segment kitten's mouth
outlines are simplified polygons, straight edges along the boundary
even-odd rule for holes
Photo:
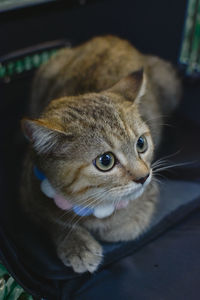
[[[87,216],[92,215],[98,218],[104,218],[112,215],[115,210],[119,210],[127,207],[130,201],[134,200],[142,195],[146,186],[150,183],[152,175],[151,171],[149,177],[144,184],[140,184],[140,183],[135,186],[130,185],[125,188],[127,189],[118,189],[118,191],[114,193],[108,193],[108,202],[105,198],[105,202],[94,207],[90,206],[85,207],[80,205],[74,205],[64,197],[61,195],[57,194],[53,188],[48,180],[44,177],[40,179],[36,171],[37,178],[41,180],[41,189],[44,194],[48,197],[53,199],[56,205],[63,210],[70,210],[78,215],[83,216]]]
[[[94,216],[96,216],[98,218],[104,218],[109,216],[112,215],[115,210],[119,210],[127,207],[131,201],[133,201],[141,196],[143,193],[148,184],[150,183],[152,175],[152,173],[151,171],[149,177],[144,184],[136,184],[138,185],[133,187],[135,188],[128,188],[126,193],[123,191],[121,195],[118,194],[118,201],[114,200],[113,202],[107,203],[100,205],[94,209]],[[116,198],[116,194],[114,197]]]
[[[118,191],[118,195],[109,193],[107,194],[108,200],[101,204],[91,207],[93,206],[86,206],[86,207],[79,205],[74,205],[74,206],[67,201],[67,199],[61,196],[57,195],[54,199],[55,204],[62,209],[67,210],[71,209],[78,215],[83,216],[87,216],[92,215],[100,219],[102,219],[110,216],[115,212],[113,211],[123,209],[127,207],[131,201],[133,201],[138,198],[142,195],[147,185],[150,183],[152,175],[151,172],[149,177],[144,184],[138,184],[133,186],[128,186],[125,192],[123,189]],[[118,198],[117,200],[115,199]]]
[[[123,197],[117,201],[116,200],[109,203],[108,202],[101,204],[98,205],[94,207],[77,205],[74,205],[64,197],[63,196],[56,193],[55,192],[48,181],[44,181],[42,185],[42,190],[44,194],[50,198],[53,198],[54,202],[60,209],[65,210],[70,210],[74,212],[76,214],[84,217],[92,215],[100,219],[111,216],[115,210],[119,210],[127,207],[130,201],[136,198],[137,198],[143,193],[144,189],[142,186],[137,189],[137,193],[135,190],[134,193],[134,198],[133,196],[133,192],[130,191],[129,194]],[[48,194],[51,189],[52,195]],[[45,182],[47,185],[46,187],[44,184]]]
[[[136,199],[141,196],[151,181],[152,177],[152,172],[150,169],[150,173],[147,179],[143,184],[139,183],[134,183],[130,184],[125,187],[121,188],[118,189],[116,193],[108,193],[108,198],[110,198],[110,201],[108,200],[110,202],[116,203],[117,202],[122,203],[127,201],[128,199],[128,202]]]

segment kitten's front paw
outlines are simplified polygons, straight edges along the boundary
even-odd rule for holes
[[[83,273],[87,271],[91,272],[92,273],[97,270],[101,262],[103,257],[102,252],[102,248],[99,243],[92,238],[88,239],[87,237],[84,241],[84,239],[78,240],[70,240],[65,239],[58,245],[57,252],[59,257],[66,266],[71,266],[75,272],[79,273]]]

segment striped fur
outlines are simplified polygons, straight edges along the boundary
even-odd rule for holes
[[[31,104],[32,119],[24,119],[21,124],[26,137],[30,140],[30,150],[25,161],[21,197],[21,205],[26,212],[49,233],[55,244],[58,255],[66,266],[72,266],[76,272],[95,271],[102,260],[102,250],[100,245],[89,233],[94,233],[101,239],[108,241],[118,241],[135,239],[147,227],[154,211],[157,199],[157,187],[152,178],[152,171],[151,164],[155,148],[159,143],[161,135],[161,128],[159,124],[162,119],[163,110],[170,112],[178,103],[180,92],[180,85],[173,67],[168,63],[156,57],[142,55],[126,41],[111,36],[95,38],[80,46],[70,49],[63,49],[53,58],[40,69],[34,80]],[[115,211],[111,216],[104,219],[99,219],[94,216],[79,218],[71,211],[62,211],[40,191],[39,183],[32,173],[34,164],[43,172],[57,192],[65,197],[73,204],[94,207],[101,205],[105,206],[109,204],[116,205],[121,201],[129,201],[128,207]],[[109,172],[101,172],[95,166],[95,158],[107,152],[112,152],[118,160],[115,165]],[[148,145],[147,152],[139,153],[136,146],[138,138],[143,134],[146,138]],[[138,182],[148,174],[148,178],[144,184]],[[160,72],[160,80],[156,70]]]

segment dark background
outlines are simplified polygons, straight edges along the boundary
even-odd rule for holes
[[[82,1],[56,1],[52,3],[6,12],[0,14],[0,56],[4,56],[11,52],[45,42],[64,38],[74,45],[84,41],[93,36],[105,34],[114,34],[129,40],[142,52],[157,55],[172,62],[181,70],[178,64],[178,58],[181,45],[187,1],[183,0],[167,0],[163,1],[157,0],[146,1],[138,0],[122,0]],[[18,194],[22,164],[26,143],[20,131],[20,119],[27,114],[31,82],[34,72],[30,72],[25,76],[6,82],[0,82],[0,137],[1,141],[0,154],[0,218],[1,222],[0,228],[8,238],[13,238],[13,228],[9,226],[16,217],[15,200]],[[161,156],[178,152],[172,160],[176,162],[192,162],[192,164],[167,175],[171,178],[179,178],[195,181],[200,181],[200,141],[199,137],[200,127],[200,82],[184,78],[184,74],[182,72],[183,88],[183,97],[180,107],[168,122],[171,126],[165,126],[165,133],[162,146],[158,155]]]
[[[47,4],[0,13],[0,57],[5,56],[11,52],[49,41],[66,38],[73,45],[80,43],[96,35],[109,34],[115,34],[131,41],[142,52],[157,55],[170,61],[178,66],[178,58],[180,50],[187,4],[186,0],[171,0],[165,1],[155,0],[151,1],[131,0],[82,1],[57,1]],[[5,197],[10,193],[13,198],[19,183],[16,179],[20,177],[21,161],[23,155],[25,142],[20,131],[20,120],[27,112],[30,91],[30,87],[33,71],[24,77],[13,80],[7,83],[0,83],[0,111],[1,139],[3,143],[1,149],[2,169],[1,182]],[[163,140],[165,152],[159,155],[170,154],[180,150],[180,154],[175,159],[179,161],[193,161],[198,159],[200,149],[198,136],[200,120],[199,116],[200,106],[199,97],[200,93],[199,82],[191,82],[184,79],[184,90],[182,102],[177,113],[170,122],[170,127],[166,126],[168,139]],[[6,189],[12,184],[12,189]]]
[[[160,56],[176,63],[179,53],[185,14],[186,4],[186,0],[175,0],[163,1],[155,0],[151,1],[129,0],[105,0],[103,1],[85,1],[85,4],[80,5],[76,5],[76,1],[60,1],[47,5],[43,5],[22,10],[18,10],[14,13],[10,12],[1,14],[0,21],[0,32],[1,40],[0,55],[4,55],[11,51],[34,45],[41,42],[62,38],[67,38],[71,41],[78,43],[86,40],[93,36],[103,34],[115,34],[130,40],[137,47],[143,52],[156,54]]]

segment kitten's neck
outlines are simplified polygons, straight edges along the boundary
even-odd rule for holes
[[[58,194],[44,174],[35,166],[34,167],[34,173],[37,179],[41,181],[40,187],[42,192],[49,198],[53,199],[55,203],[60,209],[65,210],[70,210],[76,214],[83,217],[91,216],[92,215],[97,218],[103,218],[111,216],[116,209],[119,210],[117,209],[125,208],[128,204],[130,202],[126,201],[120,202],[116,205],[112,204],[106,204],[93,207],[95,208],[90,207],[86,207],[79,205],[74,205],[67,200],[66,198],[59,194]]]

